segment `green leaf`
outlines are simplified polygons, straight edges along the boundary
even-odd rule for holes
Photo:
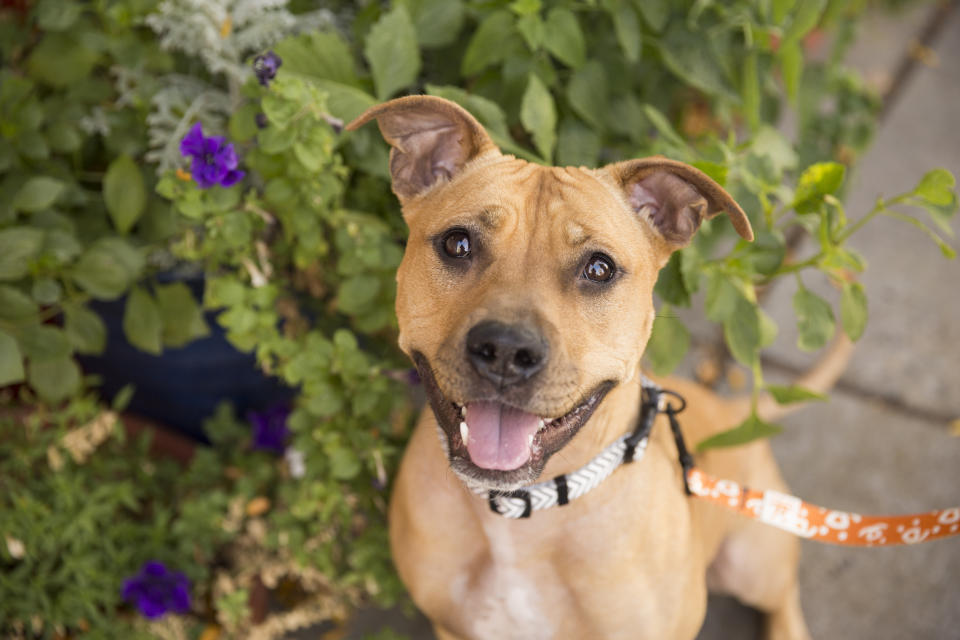
[[[667,264],[660,271],[654,291],[663,301],[675,306],[690,307],[690,293],[687,289],[681,271],[682,267],[683,253],[678,251],[672,254]]]
[[[370,65],[377,97],[381,100],[386,99],[402,88],[413,84],[420,70],[421,62],[415,29],[406,8],[398,5],[391,11],[383,15],[371,29],[367,37],[364,52],[366,58]]]
[[[736,360],[748,367],[753,365],[757,357],[761,342],[761,332],[760,321],[757,306],[741,296],[737,297],[733,312],[724,319],[724,337],[730,351]]]
[[[71,2],[64,2],[60,0],[41,0],[37,5],[35,11],[38,26],[45,31],[65,31],[74,25],[84,9],[83,4]]]
[[[728,277],[717,271],[713,270],[708,273],[705,295],[705,315],[714,322],[723,322],[736,311],[738,300],[743,296],[735,285],[730,281]]]
[[[84,81],[89,82],[91,72],[98,59],[97,53],[70,31],[48,33],[43,36],[40,42],[31,52],[27,62],[27,66],[32,76],[53,87],[63,87]]]
[[[235,142],[246,142],[254,139],[259,129],[256,123],[256,117],[260,110],[260,105],[252,101],[244,103],[231,114],[228,124],[228,131],[230,139]],[[161,192],[161,187],[158,183],[156,191],[165,197],[172,199],[172,196]]]
[[[504,41],[514,28],[514,16],[507,10],[497,10],[485,18],[474,33],[468,45],[461,62],[461,75],[466,76],[471,76],[494,64],[503,60],[507,52],[504,46]]]
[[[63,192],[65,185],[63,181],[45,176],[36,176],[26,181],[17,192],[13,199],[11,206],[17,211],[34,212],[49,208]]]
[[[802,402],[817,401],[827,401],[827,396],[799,386],[788,386],[768,385],[766,389],[778,404],[783,405]]]
[[[642,16],[644,20],[651,28],[655,32],[661,32],[665,26],[670,13],[670,0],[633,0],[633,4]]]
[[[912,194],[932,204],[943,205],[951,204],[953,193],[956,183],[954,176],[947,169],[939,168],[931,171],[925,174],[912,192]]]
[[[34,324],[23,328],[19,337],[19,342],[24,355],[32,361],[57,360],[67,358],[72,354],[72,346],[65,332],[58,328],[50,325]]]
[[[260,105],[268,121],[271,128],[275,128],[285,131],[293,118],[301,111],[302,107],[300,102],[275,93],[271,92],[261,100]],[[295,136],[295,132],[287,132],[283,134],[284,138]],[[280,84],[279,80],[274,84]],[[282,145],[285,149],[286,144]]]
[[[737,426],[731,429],[707,438],[696,445],[696,450],[700,452],[714,448],[737,446],[742,445],[761,438],[765,438],[781,433],[782,427],[763,421],[756,414],[751,414],[747,419]]]
[[[774,24],[781,25],[793,8],[797,0],[772,0],[772,14],[771,19]]]
[[[60,284],[57,280],[50,278],[42,277],[34,280],[31,290],[31,294],[34,300],[40,304],[47,305],[55,304],[60,300],[62,293],[62,288]]]
[[[557,114],[553,98],[545,85],[535,74],[531,73],[522,100],[520,114],[520,120],[526,130],[532,134],[535,145],[539,153],[547,162],[551,161],[554,147],[556,142],[556,130]]]
[[[782,263],[786,253],[786,243],[783,234],[778,230],[758,230],[755,240],[749,247],[748,260],[756,272],[763,275],[772,274]]]
[[[159,355],[162,351],[163,325],[159,307],[147,291],[140,287],[136,287],[130,291],[127,299],[123,319],[123,328],[129,343],[148,353]]]
[[[606,130],[608,95],[608,91],[606,73],[600,61],[592,60],[573,74],[567,86],[567,97],[573,110],[584,120],[598,131]]]
[[[132,159],[126,155],[121,155],[109,165],[103,180],[103,197],[108,211],[116,229],[122,234],[127,234],[143,213],[146,206],[146,190],[143,178],[139,169]]]
[[[675,130],[666,117],[655,107],[649,104],[643,104],[643,110],[644,114],[649,121],[666,141],[677,147],[682,149],[687,147],[686,143],[680,135]]]
[[[779,50],[781,69],[784,84],[788,98],[792,104],[796,105],[800,85],[803,71],[804,61],[802,50],[800,45],[797,41],[796,43],[788,43]]]
[[[793,17],[785,31],[782,40],[782,45],[790,45],[798,42],[811,30],[815,27],[827,3],[827,0],[799,0],[799,4],[793,14]]]
[[[446,46],[453,43],[457,39],[465,18],[465,8],[462,0],[403,0],[402,4],[406,7],[414,23],[419,44],[422,48],[437,48]]]
[[[128,383],[121,388],[112,399],[111,403],[111,407],[114,411],[119,412],[125,411],[133,397],[135,390],[133,383]]]
[[[865,259],[858,253],[851,249],[840,247],[832,247],[820,263],[821,268],[828,270],[835,269],[840,270],[847,269],[859,272],[863,272],[867,265]]]
[[[0,285],[0,319],[16,325],[33,323],[39,311],[37,304],[28,296],[18,289],[5,285]]]
[[[38,361],[29,361],[27,369],[27,381],[43,400],[52,403],[60,402],[79,390],[81,379],[80,371],[75,361],[70,358],[57,359]]]
[[[618,41],[627,61],[631,63],[637,62],[640,57],[642,40],[640,27],[634,7],[624,0],[611,3],[608,7]]]
[[[729,166],[725,164],[706,161],[695,161],[690,164],[704,173],[716,182],[721,186],[725,186],[729,170]]]
[[[517,19],[516,24],[517,29],[523,37],[527,45],[531,51],[538,51],[543,44],[546,36],[546,26],[542,18],[536,14],[526,14]]]
[[[730,84],[718,61],[718,56],[713,50],[710,40],[699,33],[690,33],[682,23],[676,22],[670,25],[660,45],[660,52],[665,66],[683,81],[711,95],[718,96],[735,102],[739,101],[739,97]]]
[[[840,304],[842,326],[848,337],[854,341],[859,340],[865,329],[868,317],[868,309],[867,300],[864,288],[861,283],[844,283]]]
[[[958,202],[957,195],[954,190],[956,185],[954,176],[948,171],[944,169],[935,169],[924,175],[911,194],[920,200],[917,204],[927,210],[933,220],[939,228],[949,235],[953,235],[951,221],[958,208]]]
[[[0,387],[23,381],[25,374],[23,366],[23,359],[16,340],[11,336],[0,329]]]
[[[602,148],[602,140],[596,130],[585,125],[575,118],[566,118],[561,125],[558,134],[556,161],[559,166],[576,166],[595,167]]]
[[[376,276],[368,275],[357,275],[345,279],[338,288],[337,301],[338,308],[343,312],[350,315],[354,315],[366,309],[380,291],[380,281]]]
[[[205,288],[204,297],[204,305],[209,308],[213,308],[239,305],[244,302],[246,295],[246,287],[238,281],[229,277],[208,277]]]
[[[182,347],[196,339],[209,335],[210,331],[200,308],[187,285],[181,282],[177,282],[170,284],[156,286],[156,298],[162,322],[162,333],[163,345],[171,347]]]
[[[836,162],[823,162],[811,165],[801,174],[797,187],[793,207],[799,207],[827,194],[835,194],[843,183],[845,172],[845,166]]]
[[[19,227],[11,227],[0,231],[0,281],[7,280],[17,280],[27,275],[30,267],[30,263],[38,254],[43,244],[44,234],[40,229],[24,226]]]
[[[835,319],[830,305],[824,300],[801,285],[793,297],[793,307],[798,320],[798,347],[805,351],[814,351],[824,346],[833,335],[835,328]]]
[[[651,370],[657,375],[666,375],[672,372],[682,361],[690,345],[690,333],[680,319],[672,315],[669,305],[665,305],[655,317],[650,339],[643,354],[649,361]]]
[[[144,256],[122,238],[100,238],[85,251],[69,274],[78,284],[95,298],[107,300],[112,300],[122,295],[139,276],[144,266]]]
[[[349,448],[337,445],[325,447],[325,452],[331,465],[331,472],[334,478],[341,480],[348,480],[353,478],[361,471],[361,464],[356,454]]]
[[[778,334],[778,325],[763,309],[758,307],[759,326],[760,334],[760,349],[768,347],[774,343]]]
[[[107,336],[106,328],[101,318],[95,313],[83,305],[75,304],[68,304],[64,306],[65,316],[65,322],[64,327],[67,337],[75,350],[79,353],[86,354],[101,354],[105,348]]]
[[[342,394],[326,383],[313,383],[305,392],[306,397],[305,408],[312,414],[318,417],[325,418],[332,416],[340,412],[343,407],[343,398]]]
[[[560,7],[554,7],[547,15],[544,44],[546,49],[556,58],[568,66],[576,69],[582,67],[586,60],[586,45],[582,31],[575,15],[568,9]]]
[[[334,30],[305,33],[299,36],[284,39],[273,48],[283,61],[282,69],[284,74],[294,73],[305,76],[326,80],[353,87],[359,86],[359,80],[356,72],[354,58],[349,46],[342,36]]]

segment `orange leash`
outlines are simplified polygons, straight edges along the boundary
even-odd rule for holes
[[[923,513],[895,516],[872,516],[828,509],[805,502],[798,498],[775,491],[750,489],[730,480],[717,479],[692,466],[686,472],[687,484],[692,495],[735,511],[742,515],[807,539],[847,546],[872,547],[916,544],[960,534],[960,506]]]
[[[687,448],[676,416],[686,408],[686,400],[677,393],[651,385],[644,388],[649,398],[645,405],[653,416],[660,411],[667,415],[677,448],[679,461],[683,470],[685,490],[688,494],[732,510],[742,515],[806,539],[846,546],[871,547],[915,544],[953,536],[960,534],[960,506],[922,513],[894,516],[872,516],[828,509],[804,501],[799,498],[776,491],[750,489],[730,480],[715,478],[697,468]],[[679,401],[679,407],[668,402],[669,396]]]

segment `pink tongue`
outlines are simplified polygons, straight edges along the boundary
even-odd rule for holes
[[[535,434],[539,426],[539,417],[519,410],[491,402],[477,402],[466,405],[466,420],[469,430],[467,448],[473,463],[482,468],[500,470],[513,470],[527,462],[531,455],[530,436]]]

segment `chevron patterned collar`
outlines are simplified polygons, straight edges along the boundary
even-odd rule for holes
[[[566,504],[583,496],[595,488],[615,471],[620,465],[641,459],[648,443],[649,434],[660,407],[663,389],[648,379],[642,378],[643,398],[640,419],[634,431],[623,436],[610,445],[583,467],[570,473],[557,476],[552,480],[533,484],[511,492],[479,491],[477,495],[486,495],[492,511],[507,518],[517,519],[530,517],[532,512]]]

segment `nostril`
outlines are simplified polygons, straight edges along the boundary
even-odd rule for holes
[[[538,355],[527,349],[519,349],[514,356],[514,364],[521,369],[528,369],[539,364],[540,358]]]

